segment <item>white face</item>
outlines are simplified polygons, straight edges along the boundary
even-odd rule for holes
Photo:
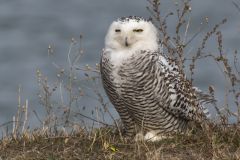
[[[150,22],[149,21],[132,19],[128,19],[123,21],[117,20],[119,21],[114,21],[109,28],[108,32],[105,39],[105,49],[120,50],[131,50],[135,49],[135,50],[139,49],[144,50],[157,50],[158,47],[157,30],[154,25]]]

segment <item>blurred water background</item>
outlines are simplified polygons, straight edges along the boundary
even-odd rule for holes
[[[21,84],[22,91],[21,95],[23,99],[29,99],[29,111],[36,110],[41,114],[41,107],[38,101],[38,88],[36,76],[36,69],[40,68],[50,79],[56,75],[56,70],[52,64],[53,60],[59,64],[67,64],[67,55],[72,36],[78,39],[80,33],[83,37],[83,41],[84,55],[80,61],[81,65],[98,63],[101,51],[104,45],[104,37],[109,26],[112,21],[119,17],[133,15],[142,16],[148,18],[150,15],[146,8],[148,4],[146,0],[122,0],[120,1],[114,0],[47,0],[1,0],[0,3],[0,97],[0,124],[10,120],[16,113],[17,108],[18,88]],[[192,0],[192,6],[191,22],[189,32],[189,37],[196,33],[202,20],[207,16],[209,20],[208,27],[205,27],[203,34],[224,18],[228,18],[228,22],[221,27],[223,32],[224,40],[224,52],[229,53],[236,49],[240,50],[240,13],[234,6],[231,0]],[[216,67],[205,61],[198,64],[199,68],[196,73],[195,85],[206,91],[209,85],[214,85],[217,95],[221,102],[221,97],[223,97],[224,85],[223,77],[220,71]],[[173,10],[175,1],[162,0],[162,12],[163,14]],[[49,58],[48,53],[48,45],[52,45],[54,49],[54,58]],[[210,40],[208,47],[209,50],[216,51],[216,44],[214,40]],[[193,49],[201,40],[197,38],[192,43]],[[34,123],[37,119],[31,114],[30,118]],[[84,101],[90,104],[89,98]],[[175,30],[170,26],[170,30]]]

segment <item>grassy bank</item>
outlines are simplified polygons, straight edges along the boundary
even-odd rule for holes
[[[176,135],[170,138],[160,141],[156,143],[146,142],[125,141],[121,140],[119,135],[115,133],[110,129],[106,128],[96,129],[90,133],[82,130],[77,133],[73,133],[70,135],[62,133],[54,136],[46,135],[42,135],[37,132],[33,133],[26,133],[19,138],[8,137],[0,141],[0,158],[5,159],[27,160],[34,159],[46,159],[50,160],[65,159],[100,159],[98,160],[107,159],[140,159],[155,160],[164,159],[177,160],[212,159],[240,159],[240,129],[234,126],[222,129],[211,128],[208,132],[199,130],[187,135]]]

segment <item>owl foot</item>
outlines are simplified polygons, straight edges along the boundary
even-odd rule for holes
[[[146,141],[155,142],[160,141],[169,137],[165,136],[156,134],[158,133],[154,131],[149,131],[149,133],[148,131],[144,137],[145,142]]]
[[[137,133],[134,140],[137,142],[142,141],[155,142],[160,141],[164,139],[169,138],[170,137],[162,135],[156,134],[158,133],[154,131],[151,131],[147,132],[145,135],[141,132]]]

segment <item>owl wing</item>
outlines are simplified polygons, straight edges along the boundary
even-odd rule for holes
[[[178,65],[175,64],[174,61],[170,60],[164,55],[159,54],[161,55],[159,55],[158,65],[156,66],[160,67],[160,72],[161,70],[160,77],[164,79],[163,80],[165,85],[163,85],[164,89],[168,95],[164,100],[165,104],[162,104],[162,105],[166,111],[172,114],[176,117],[182,118],[188,120],[190,120],[199,119],[196,117],[203,116],[208,112],[204,106],[200,104],[200,100],[194,87],[192,87],[191,83],[187,80],[184,74],[185,73],[180,72]]]

